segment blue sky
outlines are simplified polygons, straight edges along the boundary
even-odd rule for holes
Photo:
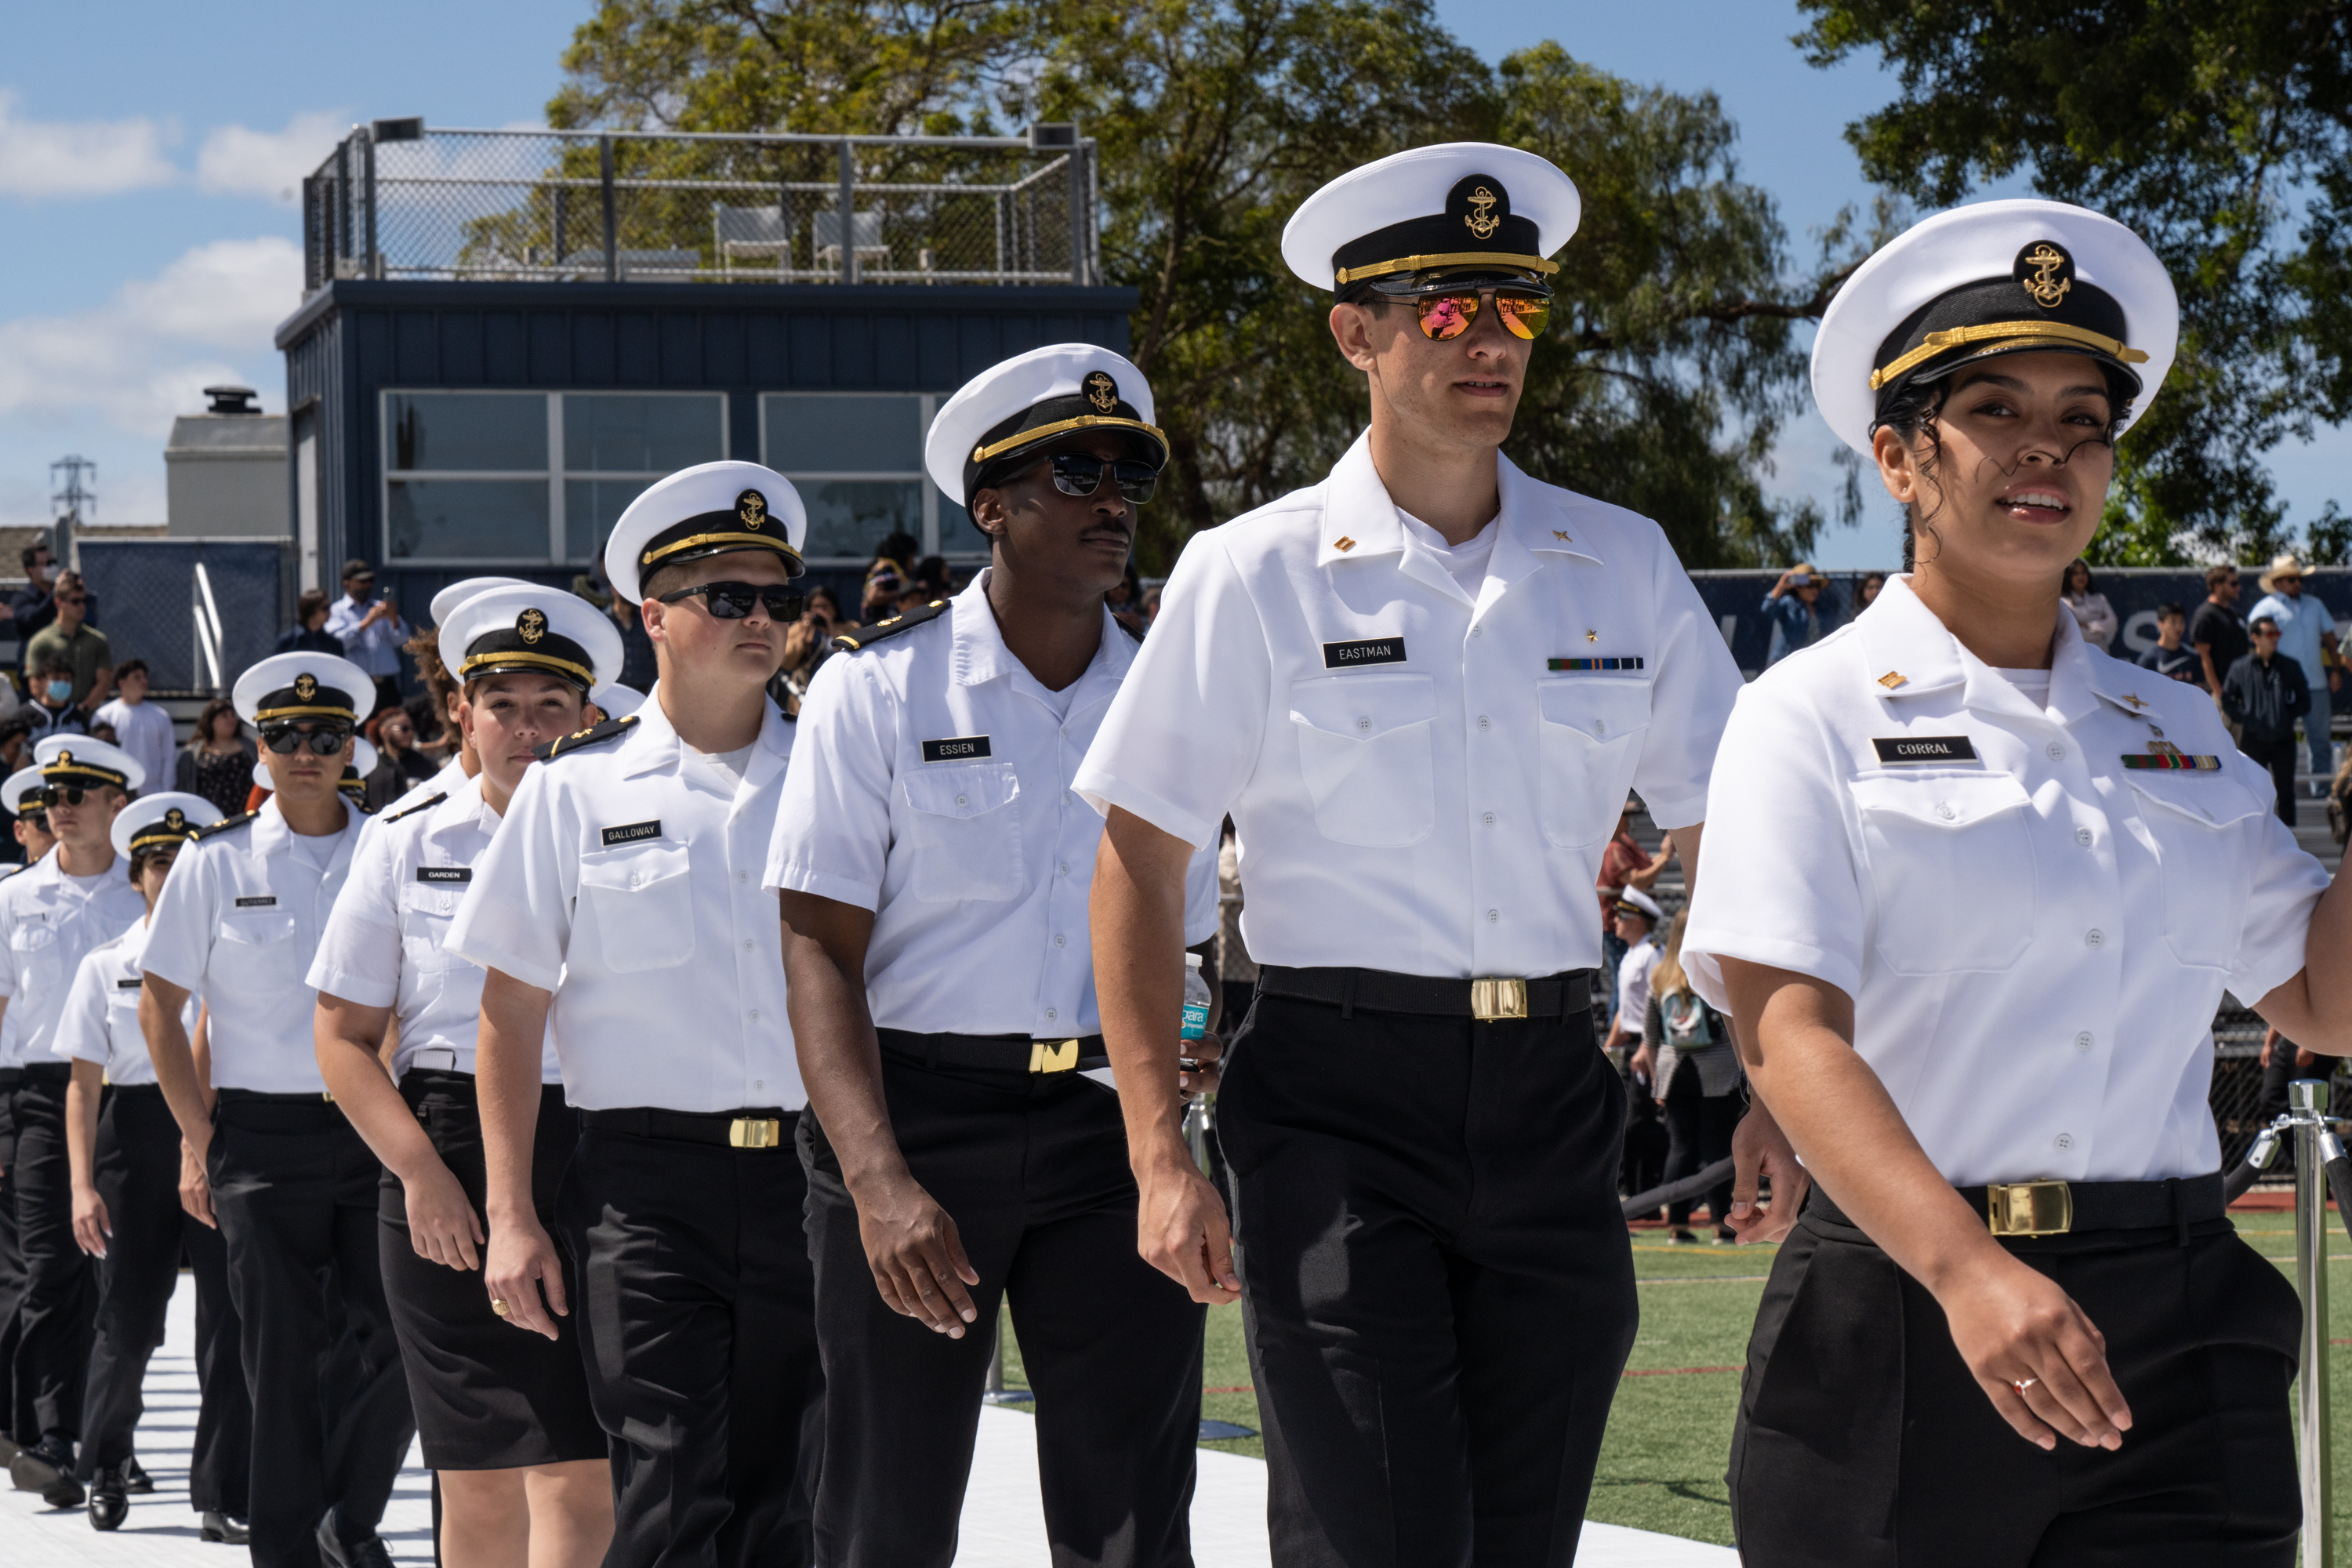
[[[267,408],[282,407],[284,377],[269,329],[298,303],[299,223],[291,191],[353,121],[414,113],[440,125],[534,124],[559,80],[557,57],[590,0],[415,0],[385,8],[249,0],[212,8],[139,0],[110,7],[10,5],[0,9],[0,523],[45,520],[49,461],[70,451],[99,460],[102,519],[154,521],[163,517],[163,447],[173,415],[201,407],[200,386],[227,378],[260,388]],[[1787,41],[1801,24],[1792,0],[1687,0],[1672,9],[1581,0],[1529,7],[1523,0],[1437,0],[1442,17],[1488,58],[1547,37],[1615,74],[1685,91],[1714,89],[1740,129],[1742,174],[1776,194],[1798,258],[1812,256],[1811,233],[1871,194],[1840,133],[1845,122],[1892,96],[1891,81],[1868,62],[1814,71]],[[2296,524],[2340,494],[2352,439],[2340,430],[2273,456]],[[1810,411],[1791,425],[1779,456],[1776,491],[1832,498],[1838,483],[1829,433]],[[1831,531],[1817,556],[1830,565],[1892,564],[1898,535],[1890,507],[1873,506],[1863,527]]]

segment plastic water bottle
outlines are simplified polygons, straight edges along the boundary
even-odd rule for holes
[[[1202,971],[1202,954],[1187,951],[1185,970],[1181,1041],[1196,1041],[1207,1035],[1212,994]],[[1192,1096],[1185,1110],[1184,1134],[1196,1163],[1205,1173],[1211,1171],[1207,1142],[1209,1112],[1205,1096]]]

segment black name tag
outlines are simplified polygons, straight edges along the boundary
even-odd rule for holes
[[[1879,762],[1885,765],[1927,764],[1958,762],[1975,762],[1979,760],[1970,740],[1965,736],[1907,736],[1892,738],[1874,738],[1873,742]]]
[[[923,741],[919,742],[920,760],[926,763],[992,757],[992,751],[990,735],[980,735]]]
[[[116,986],[118,990],[137,990],[141,988],[142,983],[142,978],[134,978],[117,980]]]
[[[259,896],[239,897],[235,900],[235,907],[240,909],[274,907],[278,900],[273,896]]]
[[[1363,666],[1407,662],[1407,655],[1403,639],[1400,637],[1327,643],[1321,645],[1326,668],[1344,668]]]
[[[660,837],[662,834],[661,822],[657,819],[644,822],[604,828],[601,830],[601,840],[604,847],[612,847],[638,842]]]
[[[416,869],[416,880],[421,883],[436,884],[466,884],[470,882],[471,869],[467,867],[440,867],[420,866]]]

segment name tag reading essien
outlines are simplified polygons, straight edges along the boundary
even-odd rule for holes
[[[1882,765],[1917,765],[1961,762],[1973,763],[1979,760],[1969,736],[1904,736],[1890,738],[1874,738],[1873,744]]]
[[[982,735],[927,740],[919,742],[920,760],[926,763],[990,758],[993,755],[991,736]]]
[[[1407,662],[1404,638],[1399,637],[1323,643],[1321,648],[1325,668],[1334,669]]]
[[[663,831],[658,818],[648,821],[603,828],[600,834],[602,845],[608,847],[635,843],[660,837]]]

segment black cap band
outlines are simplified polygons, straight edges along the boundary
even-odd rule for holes
[[[789,576],[797,577],[806,571],[799,552],[792,545],[786,524],[769,510],[766,495],[755,489],[747,489],[738,496],[733,510],[697,514],[654,534],[640,551],[638,560],[640,574],[652,569],[735,552],[763,549],[775,552],[786,562]]]
[[[1130,438],[1155,468],[1165,467],[1170,452],[1164,433],[1125,399],[1113,376],[1099,369],[1088,373],[1076,395],[1042,400],[989,427],[962,462],[963,504],[969,509],[978,491],[1019,470],[1032,453],[1052,440],[1077,432],[1101,430]]]

